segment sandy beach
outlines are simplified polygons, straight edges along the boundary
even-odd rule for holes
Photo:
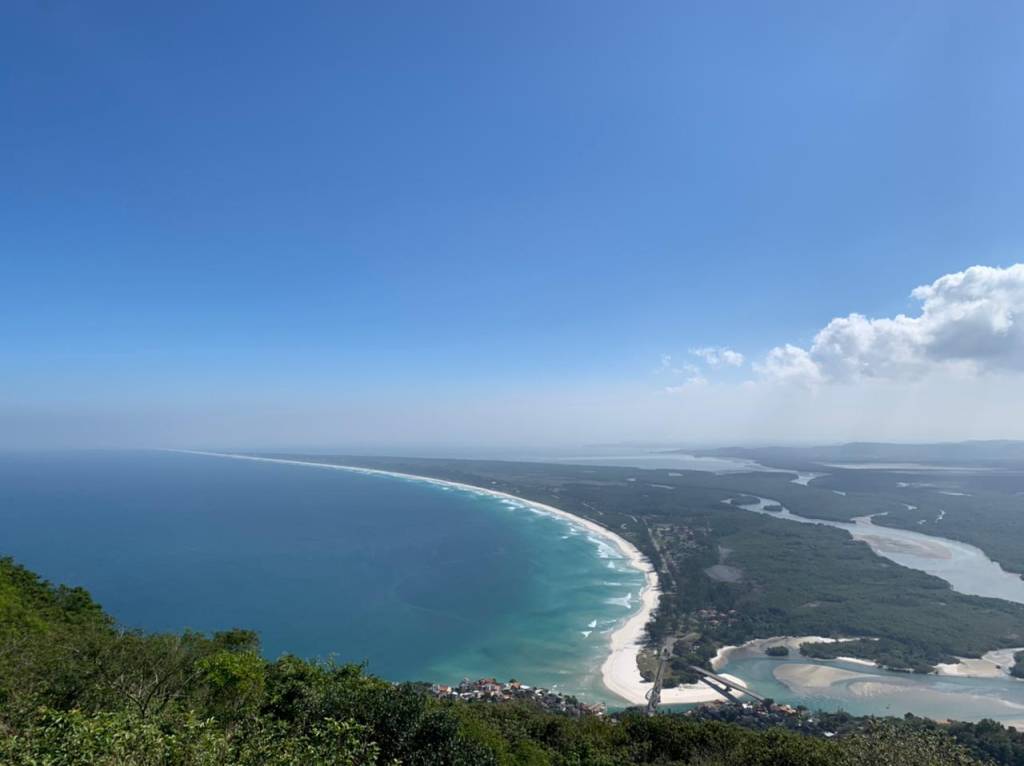
[[[878,669],[879,667],[878,663],[874,661],[860,658],[843,656],[836,657],[836,661],[840,661],[848,663],[860,665],[871,668]]]
[[[981,658],[958,658],[960,663],[946,663],[935,665],[936,674],[946,676],[980,678],[996,678],[1009,676],[1009,670],[1014,664],[1014,655],[1019,652],[1024,651],[1023,647],[996,650],[985,653]]]
[[[630,566],[644,574],[645,583],[640,595],[640,608],[610,634],[610,654],[601,666],[602,681],[610,692],[632,704],[645,704],[647,691],[654,685],[643,680],[637,665],[637,655],[642,647],[645,627],[658,603],[660,593],[657,574],[648,560],[633,544],[601,525],[558,508],[492,489],[452,481],[417,475],[371,468],[237,454],[186,450],[173,450],[188,454],[307,466],[415,480],[512,501],[539,512],[559,517],[610,543],[621,552]],[[721,696],[701,683],[662,690],[662,701],[666,704],[681,704],[719,700]],[[731,680],[742,685],[741,679],[726,675]]]
[[[865,678],[862,673],[819,665],[809,664],[786,663],[778,666],[773,672],[774,677],[794,691],[816,692],[825,689],[838,682]]]
[[[869,534],[853,534],[856,538],[867,542],[871,548],[877,552],[886,552],[900,554],[907,554],[925,558],[944,560],[952,559],[953,554],[949,547],[937,541],[896,540]]]
[[[857,640],[852,638],[836,638],[817,636],[777,636],[766,638],[754,639],[737,646],[728,646],[721,648],[711,660],[712,668],[717,671],[726,664],[736,655],[745,655],[749,656],[764,654],[765,650],[772,647],[787,647],[792,655],[800,655],[800,645],[807,643],[828,643]],[[862,660],[856,660],[850,658],[846,661],[869,662]]]

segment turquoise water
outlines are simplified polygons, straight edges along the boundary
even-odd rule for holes
[[[802,658],[782,661],[765,657],[759,653],[744,650],[733,655],[722,670],[742,678],[761,694],[793,704],[802,704],[812,709],[841,710],[856,714],[899,715],[909,712],[937,719],[977,720],[990,718],[1018,725],[1024,720],[1024,682],[1007,676],[996,678],[962,678],[931,675],[891,673],[841,661],[819,661]],[[875,525],[866,517],[847,523],[804,518],[787,511],[766,511],[766,507],[778,502],[760,497],[758,503],[736,507],[796,523],[820,524],[845,530],[855,538],[866,541],[876,553],[903,566],[924,571],[944,579],[957,591],[1024,603],[1024,582],[1015,574],[1006,572],[979,549],[964,543],[911,531]],[[798,685],[779,677],[779,668],[788,664],[811,665],[835,669],[858,674],[826,685]]]
[[[370,671],[393,680],[457,681],[464,676],[508,678],[617,703],[601,685],[598,670],[608,651],[608,632],[634,609],[643,579],[611,547],[562,519],[543,515],[512,502],[423,482],[319,468],[170,453],[106,453],[0,455],[0,518],[4,519],[1,551],[53,581],[84,586],[123,625],[153,630],[252,628],[261,633],[265,655],[293,654],[368,662]]]
[[[792,659],[779,660],[762,656],[741,656],[728,662],[722,671],[740,676],[760,694],[795,705],[801,704],[811,709],[834,711],[842,710],[857,715],[886,715],[901,716],[908,712],[936,719],[976,720],[991,718],[1020,726],[1024,718],[1024,682],[1010,678],[976,679],[886,672],[843,661],[825,662],[796,656]],[[830,684],[802,685],[784,682],[775,674],[786,665],[810,665],[847,671],[850,675]]]

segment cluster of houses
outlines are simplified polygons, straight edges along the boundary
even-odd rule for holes
[[[656,528],[660,534],[667,542],[671,542],[673,550],[677,552],[682,552],[698,550],[704,547],[711,528],[705,526],[699,527],[671,524],[658,524]]]
[[[807,709],[786,704],[776,704],[770,700],[765,704],[757,704],[749,702],[721,702],[706,703],[690,710],[685,715],[702,720],[713,720],[739,724],[747,728],[763,730],[778,727],[811,735],[832,738],[837,734],[828,723],[822,721]]]
[[[606,707],[603,703],[585,704],[571,696],[559,694],[543,688],[527,686],[514,679],[506,683],[502,683],[492,678],[473,680],[465,678],[456,687],[435,683],[430,689],[435,697],[442,699],[480,700],[498,702],[522,701],[537,705],[546,711],[566,714],[577,717],[587,715],[605,715]]]
[[[602,703],[586,704],[569,695],[559,694],[543,688],[529,686],[513,679],[504,684],[492,678],[473,680],[466,678],[454,686],[435,684],[430,687],[431,693],[438,699],[478,700],[498,703],[507,702],[524,702],[538,706],[547,711],[578,717],[606,715],[606,706]],[[713,720],[729,722],[756,729],[779,727],[812,735],[830,738],[836,736],[835,721],[824,721],[804,708],[780,704],[767,699],[766,704],[747,702],[714,702],[701,705],[687,711],[685,715],[702,720]],[[828,720],[840,716],[825,716]]]
[[[720,610],[712,608],[706,608],[698,610],[694,613],[698,620],[709,626],[729,625],[736,622],[738,618],[738,612],[734,609],[724,610]]]

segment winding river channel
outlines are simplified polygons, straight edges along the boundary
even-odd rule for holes
[[[953,589],[961,593],[998,598],[1024,604],[1024,582],[1018,574],[1006,571],[978,548],[962,542],[902,529],[873,524],[870,516],[854,518],[852,522],[839,522],[803,517],[792,513],[787,509],[772,511],[767,508],[781,505],[775,500],[759,497],[757,503],[737,505],[739,508],[799,523],[818,524],[845,530],[854,538],[866,542],[877,554],[904,566],[931,574],[949,582]]]
[[[899,715],[909,712],[938,719],[976,720],[989,717],[1024,729],[1024,682],[1011,677],[1004,670],[1013,652],[995,652],[985,656],[990,662],[971,664],[969,672],[979,672],[989,677],[957,675],[922,675],[887,672],[854,660],[819,661],[794,655],[782,660],[765,657],[762,645],[736,649],[720,669],[742,678],[760,693],[791,704],[803,704],[812,709],[843,710],[856,714]],[[806,518],[792,513],[770,498],[758,497],[756,503],[736,504],[739,508],[797,523],[819,524],[845,530],[856,539],[865,541],[876,553],[896,563],[940,577],[958,592],[1024,603],[1024,581],[1018,575],[1004,570],[976,547],[954,540],[873,524],[870,516],[857,518],[848,523]],[[968,673],[968,665],[946,666],[947,673]]]

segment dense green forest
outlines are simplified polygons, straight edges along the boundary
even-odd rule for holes
[[[694,680],[689,665],[707,663],[718,647],[776,635],[814,635],[876,639],[843,644],[843,654],[875,660],[889,668],[927,672],[940,662],[953,662],[956,656],[977,657],[989,650],[1024,645],[1024,605],[954,592],[944,580],[891,563],[843,531],[819,525],[802,525],[737,509],[724,501],[758,496],[775,498],[800,515],[846,520],[872,513],[906,511],[904,504],[894,496],[860,490],[844,496],[824,487],[796,485],[788,473],[730,474],[499,461],[339,457],[319,455],[301,459],[357,465],[437,477],[499,490],[558,507],[591,519],[625,536],[648,556],[659,573],[663,594],[649,632],[652,645],[672,643],[674,657],[667,678],[668,685]],[[865,490],[872,487],[868,471],[849,471]],[[827,658],[837,647],[807,646],[807,652]],[[731,580],[715,579],[715,566],[728,565]]]
[[[704,766],[862,766],[884,763],[925,766],[982,764],[996,754],[992,753],[1013,735],[999,727],[963,729],[975,740],[966,748],[944,726],[892,720],[845,721],[841,735],[829,740],[781,730],[753,731],[736,725],[678,715],[648,717],[631,711],[614,717],[572,717],[546,712],[528,705],[436,700],[416,684],[396,685],[367,675],[361,666],[311,662],[287,655],[270,662],[261,656],[256,635],[239,629],[206,636],[193,633],[155,634],[119,630],[82,588],[53,587],[7,558],[0,561],[0,763],[16,766],[207,766],[216,764],[373,766],[377,764],[618,766],[690,764]]]
[[[859,444],[804,448],[731,448],[707,451],[703,454],[753,459],[771,467],[821,473],[809,486],[815,493],[790,492],[787,500],[796,504],[789,506],[795,512],[812,517],[849,520],[860,503],[887,513],[874,523],[905,528],[967,542],[978,547],[1009,571],[1024,572],[1024,547],[1017,542],[1024,536],[1024,441],[991,441],[925,445]],[[846,493],[847,500],[830,502],[825,495],[834,489]],[[878,469],[838,467],[829,463],[879,465]],[[886,463],[903,466],[897,471],[883,469]],[[939,465],[943,470],[928,470]]]
[[[1024,605],[956,593],[935,576],[897,566],[875,555],[865,544],[854,541],[842,530],[779,521],[766,516],[744,514],[732,529],[727,515],[718,520],[719,543],[733,550],[731,556],[748,574],[747,580],[731,587],[732,604],[738,614],[735,624],[715,626],[708,634],[730,645],[752,636],[801,635],[861,636],[876,639],[844,644],[842,654],[871,658],[890,668],[929,671],[938,662],[953,662],[955,656],[977,657],[995,646],[1020,646],[1024,637]],[[819,651],[814,656],[826,656],[837,649],[837,643],[805,646]]]

